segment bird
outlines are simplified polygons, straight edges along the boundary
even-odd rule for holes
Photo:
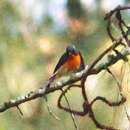
[[[60,78],[60,77],[68,75],[73,73],[78,72],[84,69],[85,67],[84,61],[80,51],[73,45],[68,45],[70,46],[67,46],[65,51],[60,58],[57,64],[58,65],[56,65],[51,77],[50,78],[51,83],[53,80],[54,82],[54,79]]]
[[[55,67],[53,72],[49,79],[49,83],[48,81],[46,88],[45,89],[46,92],[50,87],[51,83],[56,79],[61,77],[64,76],[80,71],[84,69],[85,67],[84,61],[80,51],[73,45],[68,45],[70,46],[67,46],[65,51],[60,58],[56,66]],[[70,107],[70,106],[67,99],[66,95],[64,95],[65,97],[65,99],[69,107]],[[44,94],[44,97],[46,102],[48,101],[46,96]],[[57,116],[55,116],[55,115],[51,113],[51,115],[55,118],[57,118]],[[47,104],[48,110],[50,110],[49,106]],[[61,87],[61,91],[63,91],[62,89]]]

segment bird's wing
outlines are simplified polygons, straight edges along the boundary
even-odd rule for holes
[[[57,72],[56,71],[67,61],[67,57],[68,58],[66,53],[64,53],[59,60],[54,70],[53,74]]]
[[[81,59],[81,63],[80,70],[82,70],[86,67],[85,66],[84,60],[80,52],[79,53]]]

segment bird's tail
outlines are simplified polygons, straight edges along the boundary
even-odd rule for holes
[[[46,87],[46,89],[50,88],[51,83],[52,83],[56,78],[57,73],[55,73],[49,78],[48,83]]]
[[[53,111],[51,109],[49,103],[48,105],[48,100],[46,95],[44,95],[44,97],[47,107],[47,109],[51,116],[55,118],[56,120],[60,120],[61,119],[57,116],[55,115],[57,114],[53,113]],[[48,88],[50,88],[51,83],[55,80],[56,76],[56,73],[54,74],[49,78],[48,83],[46,87],[46,88],[45,92]]]

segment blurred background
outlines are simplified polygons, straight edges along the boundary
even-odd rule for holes
[[[0,0],[0,89],[0,102],[25,94],[30,91],[38,88],[40,84],[47,80],[51,74],[59,58],[64,51],[67,45],[71,44],[75,44],[75,46],[81,50],[83,56],[86,64],[89,64],[95,57],[108,47],[111,43],[106,31],[106,23],[104,20],[105,13],[116,7],[118,5],[129,5],[129,0],[53,0]],[[48,95],[49,104],[52,110],[60,119],[60,121],[55,120],[48,112],[44,99],[39,99],[22,104],[20,107],[24,114],[22,118],[16,108],[12,108],[5,112],[0,114],[0,130],[74,130],[74,126],[70,114],[63,111],[57,108],[57,99],[60,92],[56,92]],[[87,93],[90,100],[96,96],[101,95],[106,97],[110,100],[115,100],[117,96],[117,89],[115,81],[112,78],[107,72],[104,71],[95,76],[90,76],[87,82]],[[124,113],[124,107],[116,108],[110,108],[100,102],[95,104],[94,110],[97,120],[107,125],[112,125],[121,129],[129,128],[129,124]],[[67,96],[73,108],[76,109],[82,110],[82,97],[79,89],[69,91]],[[75,118],[80,130],[97,130],[97,129],[91,120],[87,116]],[[112,68],[112,69],[115,74],[120,80],[122,67],[125,75],[128,75],[129,66],[124,65],[121,61]],[[123,15],[128,19],[130,18],[129,11]],[[124,85],[129,82],[124,81]]]

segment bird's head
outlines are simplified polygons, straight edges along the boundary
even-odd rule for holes
[[[66,52],[69,56],[74,55],[80,54],[79,53],[79,52],[74,45],[71,45],[66,48]]]

